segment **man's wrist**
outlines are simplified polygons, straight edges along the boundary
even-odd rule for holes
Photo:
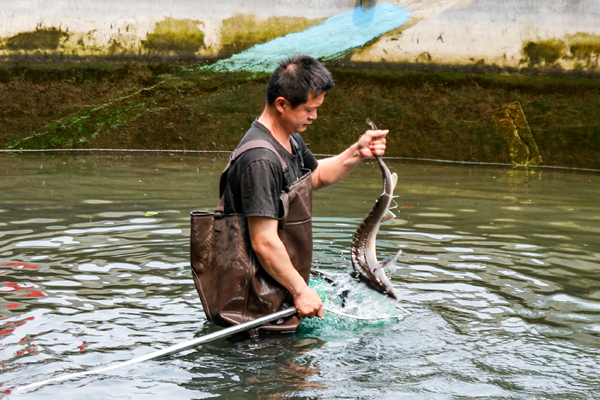
[[[356,158],[359,162],[367,158],[362,152],[363,148],[360,144],[360,141],[355,142],[350,148],[351,150],[352,158]]]

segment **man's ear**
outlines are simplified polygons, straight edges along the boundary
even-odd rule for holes
[[[276,108],[278,112],[282,113],[286,107],[290,107],[290,105],[289,103],[284,97],[280,96],[281,97],[277,97],[274,103]]]

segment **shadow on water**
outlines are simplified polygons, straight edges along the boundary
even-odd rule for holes
[[[397,218],[383,225],[376,242],[379,260],[403,250],[395,269],[388,272],[404,307],[413,313],[402,320],[362,322],[330,314],[321,320],[304,321],[297,335],[269,335],[256,339],[241,336],[103,374],[38,388],[24,397],[49,399],[80,398],[331,398],[432,399],[471,398],[576,399],[598,396],[596,366],[600,361],[600,284],[599,206],[600,180],[599,174],[549,170],[407,163],[391,160],[387,163],[399,176],[395,202]],[[2,155],[0,159],[0,388],[3,395],[20,386],[74,372],[84,371],[127,360],[219,329],[206,322],[188,267],[189,211],[215,208],[219,174],[226,161],[226,156],[174,155]],[[314,267],[336,278],[343,286],[319,288],[326,303],[338,304],[340,287],[351,292],[344,310],[356,316],[379,317],[395,314],[394,303],[349,278],[351,237],[381,191],[381,176],[377,165],[366,161],[340,185],[314,194]]]

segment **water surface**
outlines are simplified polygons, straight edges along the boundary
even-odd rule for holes
[[[9,398],[56,399],[198,399],[202,398],[437,399],[590,399],[599,395],[596,367],[600,362],[600,178],[599,174],[545,169],[523,170],[493,167],[413,163],[389,160],[389,167],[398,174],[396,219],[384,225],[378,237],[379,259],[403,250],[395,271],[389,272],[404,307],[413,314],[401,321],[359,322],[329,315],[322,321],[310,321],[295,335],[269,335],[256,339],[242,337],[210,343],[200,348],[80,380],[40,387],[28,394],[12,393]],[[225,156],[175,155],[100,155],[44,154],[0,155],[0,391],[6,394],[17,387],[69,373],[104,367],[218,330],[206,321],[188,268],[189,210],[214,208],[219,174],[226,161]],[[351,270],[349,251],[353,233],[382,190],[381,176],[377,165],[366,162],[340,185],[314,194],[314,266],[344,282],[363,300],[352,303],[354,312],[370,316],[389,315],[390,301],[346,278]]]

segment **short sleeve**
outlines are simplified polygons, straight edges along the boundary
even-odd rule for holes
[[[245,216],[262,216],[276,219],[280,218],[283,211],[280,205],[280,196],[283,190],[283,180],[281,168],[270,161],[266,160],[258,160],[249,164],[244,171],[241,177],[240,188],[242,207]]]

